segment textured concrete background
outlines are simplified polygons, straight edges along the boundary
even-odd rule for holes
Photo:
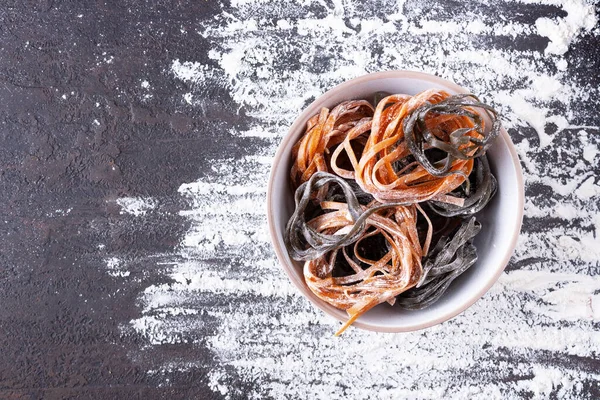
[[[139,281],[118,292],[120,283],[101,269],[103,254],[122,251],[133,258],[174,248],[187,226],[176,214],[166,218],[158,216],[136,227],[124,222],[114,199],[132,193],[150,196],[175,192],[180,184],[202,176],[207,152],[214,151],[214,137],[204,131],[204,120],[227,121],[244,118],[231,110],[227,93],[216,88],[202,118],[193,112],[176,111],[168,96],[179,84],[163,72],[173,58],[206,55],[207,45],[198,37],[183,42],[179,27],[192,25],[200,18],[210,18],[215,3],[157,1],[142,5],[137,1],[82,2],[78,1],[13,1],[0,4],[0,200],[0,351],[0,398],[151,398],[189,398],[199,394],[210,399],[212,391],[203,389],[204,370],[192,370],[173,377],[173,387],[159,388],[160,381],[145,374],[158,359],[131,361],[126,352],[139,346],[136,337],[122,337],[118,325],[138,315],[134,299],[147,282]],[[140,84],[140,72],[154,84],[154,99],[141,103],[144,94]],[[175,203],[163,202],[163,211],[181,208]],[[235,152],[240,143],[224,144]],[[193,349],[198,358],[205,357],[199,349]],[[144,278],[153,281],[152,270]],[[189,352],[189,349],[172,349],[176,352]],[[98,250],[98,242],[107,246]]]
[[[145,344],[142,338],[122,332],[120,326],[141,315],[135,301],[143,289],[164,279],[147,264],[132,267],[145,272],[125,285],[102,269],[107,254],[125,254],[132,260],[175,249],[190,223],[176,212],[184,207],[176,193],[179,186],[210,174],[207,155],[229,154],[234,157],[252,154],[262,146],[259,139],[222,140],[219,127],[243,129],[249,121],[222,85],[203,92],[202,107],[186,107],[172,101],[171,94],[184,86],[165,70],[176,59],[213,63],[207,56],[210,45],[201,35],[181,35],[181,29],[193,30],[199,20],[208,20],[221,10],[219,3],[211,1],[117,1],[93,2],[47,0],[43,1],[4,1],[0,6],[0,351],[0,398],[201,398],[221,398],[208,388],[207,372],[218,360],[200,345],[166,345],[147,353],[134,352]],[[114,200],[130,194],[161,198],[160,211],[133,225]],[[597,38],[588,35],[572,51],[570,57],[589,60],[577,74],[596,81],[600,64]],[[537,355],[556,365],[577,363],[586,372],[600,369],[600,361],[541,352]],[[202,360],[204,365],[163,375],[147,372],[175,358]],[[240,393],[261,383],[236,378],[234,373],[228,383]],[[152,81],[153,97],[146,100],[140,77]],[[547,40],[539,38],[519,44],[543,49]],[[558,222],[550,219],[529,221],[529,229]],[[589,396],[600,396],[597,384],[584,388]],[[591,122],[599,122],[592,104],[588,114]],[[196,337],[208,336],[214,327],[209,324]],[[498,352],[498,360],[512,359],[514,354]],[[496,37],[494,46],[503,47],[508,39]],[[531,187],[529,196],[546,189]],[[522,19],[531,18],[529,6]],[[449,10],[458,5],[447,1]]]

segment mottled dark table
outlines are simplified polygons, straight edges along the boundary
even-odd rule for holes
[[[521,2],[389,1],[231,1],[44,1],[3,1],[0,12],[0,398],[167,398],[171,399],[266,398],[599,398],[599,282],[600,172],[598,151],[600,46],[598,26],[576,22],[585,2]],[[298,112],[318,95],[346,79],[369,72],[407,68],[433,73],[469,87],[500,108],[523,159],[528,201],[522,239],[502,281],[467,313],[432,330],[404,335],[380,335],[352,330],[340,340],[331,336],[338,325],[298,296],[275,262],[264,228],[264,188],[275,147]],[[552,51],[540,17],[562,22],[573,30],[568,51]]]

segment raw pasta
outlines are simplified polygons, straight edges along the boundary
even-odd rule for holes
[[[428,90],[413,96],[398,94],[386,95],[376,94],[375,108],[367,100],[353,100],[342,102],[330,111],[324,108],[308,121],[305,133],[292,149],[291,187],[295,190],[295,210],[286,227],[285,240],[291,258],[304,262],[304,278],[310,290],[322,300],[348,313],[349,319],[336,334],[341,333],[361,315],[379,304],[386,302],[409,310],[425,308],[440,299],[455,279],[477,262],[477,252],[472,240],[482,227],[473,215],[483,209],[496,192],[497,182],[492,173],[485,153],[501,128],[496,111],[472,95],[451,95],[445,91]],[[486,118],[492,124],[486,128]]]

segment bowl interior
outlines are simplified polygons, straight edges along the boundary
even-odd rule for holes
[[[479,257],[477,263],[455,280],[440,300],[424,310],[409,311],[383,303],[361,316],[353,325],[361,328],[379,331],[410,331],[431,326],[451,318],[470,306],[490,288],[504,269],[513,251],[520,228],[523,208],[523,187],[521,171],[516,153],[507,133],[503,130],[488,152],[491,169],[498,180],[498,191],[495,197],[477,217],[483,226],[475,241]],[[289,186],[289,171],[291,167],[291,148],[304,132],[306,121],[323,107],[331,108],[344,100],[370,98],[378,91],[413,95],[430,88],[442,89],[452,93],[467,92],[455,84],[430,75],[404,71],[396,71],[369,75],[347,82],[327,92],[308,107],[296,121],[280,146],[273,167],[268,195],[270,228],[277,255],[293,283],[318,307],[341,321],[348,319],[346,313],[331,306],[316,297],[305,285],[302,270],[303,264],[292,260],[287,253],[283,239],[285,226],[294,209],[293,194]]]

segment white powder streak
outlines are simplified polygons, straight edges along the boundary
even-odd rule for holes
[[[116,257],[111,257],[106,259],[105,260],[106,266],[108,274],[114,277],[127,277],[130,275],[130,271],[126,271],[121,269],[124,261]]]
[[[171,71],[175,77],[185,82],[194,82],[199,83],[205,79],[206,72],[208,69],[207,67],[197,62],[191,62],[187,61],[182,63],[177,59],[172,62]]]
[[[519,270],[505,275],[500,281],[506,288],[528,293],[536,293],[544,302],[543,306],[536,302],[526,306],[524,310],[546,315],[555,319],[576,321],[581,319],[600,320],[600,294],[600,277],[575,274]]]
[[[593,4],[587,4],[582,0],[565,0],[558,3],[567,13],[566,18],[557,18],[553,19],[547,18],[540,18],[536,20],[535,25],[537,32],[541,35],[549,38],[550,42],[545,51],[546,54],[554,54],[561,55],[566,53],[574,39],[578,37],[582,32],[589,31],[595,27],[597,20]]]
[[[583,199],[588,200],[594,197],[600,197],[600,187],[596,183],[596,177],[591,176],[585,180],[579,187],[575,192],[577,196]]]
[[[146,215],[148,211],[152,210],[159,204],[155,199],[148,197],[124,197],[116,200],[116,202],[121,208],[121,214],[130,214],[137,217]]]

